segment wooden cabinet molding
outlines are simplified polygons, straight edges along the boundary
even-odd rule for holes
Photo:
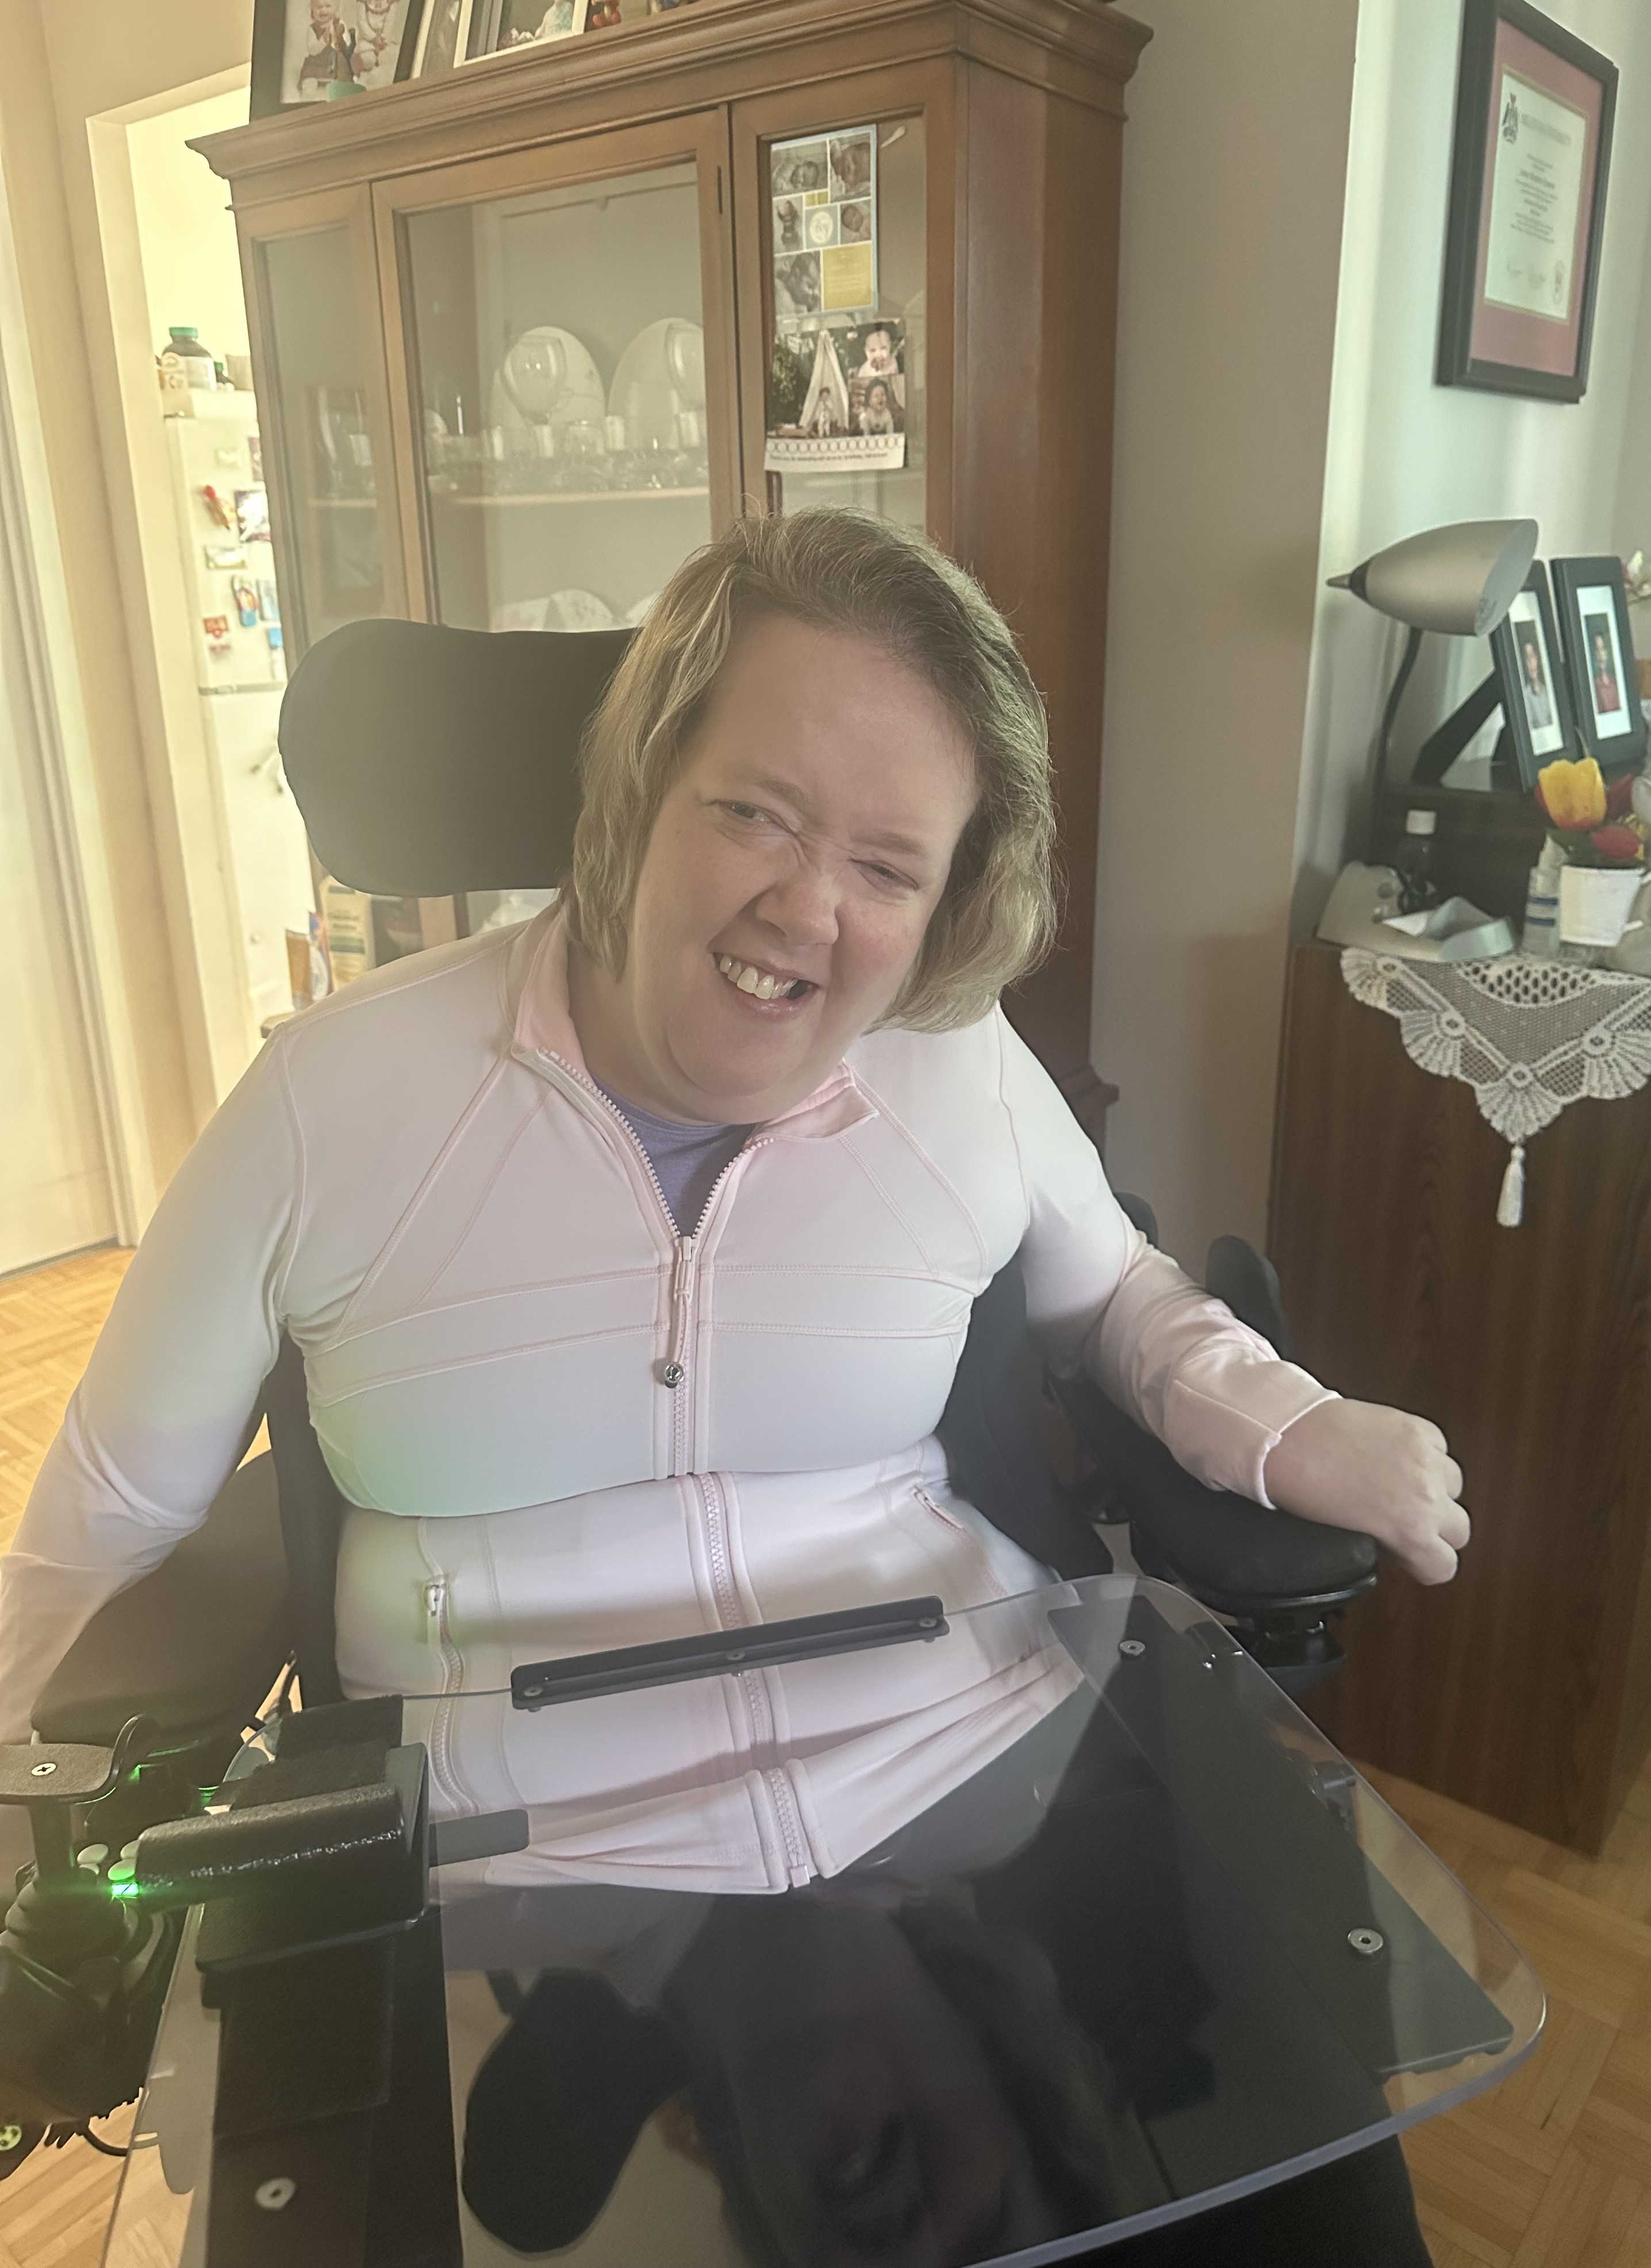
[[[285,113],[195,144],[235,187],[236,204],[535,144],[561,134],[597,131],[617,122],[667,115],[848,72],[859,67],[962,56],[1123,120],[1123,90],[1151,33],[1100,0],[696,0],[695,5],[537,50],[478,61],[453,72],[332,105]],[[1072,226],[1088,231],[1102,217],[1072,214]]]

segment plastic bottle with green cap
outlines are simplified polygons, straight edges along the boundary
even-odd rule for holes
[[[169,329],[169,352],[182,364],[189,386],[203,390],[214,390],[217,384],[215,360],[210,350],[200,342],[197,326],[171,326]]]

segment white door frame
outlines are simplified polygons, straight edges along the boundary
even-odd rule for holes
[[[0,172],[0,545],[4,545],[18,609],[20,638],[63,905],[118,1235],[122,1243],[135,1243],[156,1202],[155,1174],[122,965],[110,863],[80,688],[77,657],[5,183]]]
[[[241,916],[220,779],[203,721],[163,423],[157,413],[156,377],[128,128],[247,85],[244,67],[166,91],[86,120],[103,273],[118,389],[118,416],[100,391],[97,407],[119,552],[126,620],[173,949],[183,1003],[197,1118],[203,1123],[245,1071],[261,1042],[251,1004]]]

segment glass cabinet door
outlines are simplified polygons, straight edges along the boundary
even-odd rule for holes
[[[292,663],[309,644],[347,622],[403,611],[370,217],[365,195],[340,208],[335,200],[316,200],[315,225],[294,225],[300,214],[284,214],[278,233],[248,224],[264,432],[278,460],[269,468],[283,615]],[[252,495],[243,509],[255,513],[262,499]]]
[[[937,405],[935,337],[950,335],[947,273],[949,252],[931,229],[930,158],[950,137],[931,130],[931,111],[948,97],[928,72],[888,73],[734,107],[734,130],[741,252],[740,279],[746,485],[776,511],[845,505],[945,536],[950,487],[931,446]]]
[[[393,188],[409,436],[423,519],[422,570],[431,618],[482,630],[581,630],[639,622],[664,581],[733,509],[734,441],[728,395],[720,121],[709,117],[457,168]]]

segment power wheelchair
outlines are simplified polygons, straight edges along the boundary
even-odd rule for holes
[[[426,896],[549,887],[564,869],[579,806],[577,754],[586,720],[623,652],[628,632],[493,635],[393,622],[364,622],[334,633],[308,653],[289,687],[279,732],[286,776],[323,866],[343,883],[377,895]],[[222,1776],[267,1697],[296,1673],[306,1712],[340,1701],[332,1597],[343,1505],[310,1424],[301,1354],[285,1340],[262,1399],[271,1447],[231,1476],[203,1525],[158,1569],[105,1606],[57,1668],[33,1712],[37,1742],[104,1757],[81,1768],[88,1816],[104,1845],[120,1845],[157,1822],[187,1818]],[[1332,1618],[1376,1581],[1374,1543],[1205,1489],[1087,1381],[1043,1379],[1027,1331],[1023,1285],[1013,1262],[979,1300],[940,1432],[959,1490],[1062,1579],[1105,1574],[1115,1564],[1097,1524],[1127,1528],[1134,1565],[1202,1602],[1286,1691],[1297,1692],[1336,1665]],[[69,2057],[26,2102],[11,2160],[43,2125],[70,2129],[135,2091],[155,2015],[152,1992],[135,1997],[100,2071]],[[1264,1258],[1239,1239],[1220,1239],[1208,1256],[1208,1287],[1279,1350],[1289,1350],[1276,1278]],[[0,2097],[21,2085],[26,2024],[5,2046],[7,1987],[37,1952],[15,1906],[0,1960]],[[1044,1432],[1053,1405],[1084,1451],[1085,1477],[1058,1481]],[[64,1877],[67,1828],[37,1830],[41,1876]],[[1156,1236],[1147,1207],[1124,1200],[1138,1225]]]

